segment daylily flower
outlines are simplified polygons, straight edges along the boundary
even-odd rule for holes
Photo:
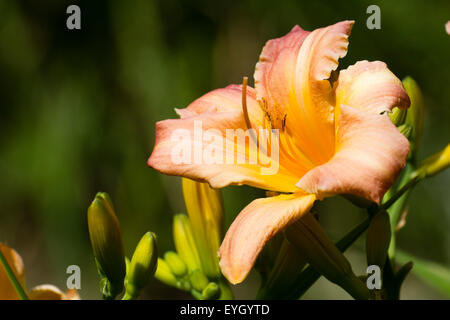
[[[350,194],[378,203],[395,180],[400,170],[404,167],[409,148],[409,142],[390,121],[388,113],[393,107],[406,108],[410,102],[400,80],[381,62],[360,61],[337,74],[338,60],[346,55],[349,35],[354,21],[345,21],[309,32],[296,25],[286,36],[268,41],[263,49],[254,74],[255,88],[237,85],[211,91],[193,102],[186,108],[177,111],[181,118],[161,121],[156,124],[156,140],[154,150],[148,161],[148,165],[165,174],[182,176],[209,183],[213,188],[244,184],[281,193],[272,197],[254,200],[236,218],[227,232],[219,250],[221,271],[231,283],[239,283],[245,279],[263,247],[275,234],[301,217],[310,210],[315,200],[339,194]],[[178,163],[171,162],[171,153],[177,142],[170,137],[177,129],[193,132],[196,121],[201,121],[204,130],[213,129],[212,140],[223,141],[223,153],[229,152],[226,129],[278,129],[279,135],[278,171],[272,175],[261,175],[261,165],[249,163]],[[256,144],[244,143],[245,157],[256,152]],[[201,145],[200,136],[192,134],[189,142],[194,145]]]
[[[71,289],[64,293],[54,285],[46,284],[36,286],[27,292],[27,295],[30,300],[80,300],[79,296],[76,290]],[[18,281],[25,290],[25,268],[21,256],[13,249],[0,242],[0,249]],[[20,298],[15,289],[2,265],[0,263],[0,300],[18,300]]]

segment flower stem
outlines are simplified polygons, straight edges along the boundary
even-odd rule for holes
[[[14,287],[21,300],[28,300],[28,297],[21,285],[17,279],[13,271],[9,265],[6,259],[1,250],[0,251],[0,262],[3,267],[5,270],[7,275]]]
[[[382,204],[379,208],[383,210],[387,209],[397,201],[402,195],[419,182],[419,180],[417,177],[413,177],[394,194],[389,200]]]

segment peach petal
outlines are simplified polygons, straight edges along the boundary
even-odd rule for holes
[[[247,137],[245,145],[240,141],[231,140],[227,135],[227,130],[247,130],[241,106],[241,88],[237,86],[230,86],[224,89],[215,90],[194,102],[192,106],[178,111],[183,119],[173,119],[161,121],[156,124],[156,138],[154,150],[148,161],[148,165],[165,174],[182,176],[201,181],[207,181],[214,188],[220,188],[232,184],[238,185],[245,184],[264,189],[288,192],[294,192],[298,190],[295,184],[300,176],[295,176],[278,162],[276,158],[270,158],[256,148],[255,144]],[[185,161],[173,161],[172,153],[180,143],[173,136],[178,133],[186,134],[185,144],[189,154]],[[217,161],[206,163],[204,155],[213,142],[216,148]],[[248,97],[249,117],[255,116],[256,112],[251,111],[259,109],[250,90]],[[267,164],[267,169],[271,167],[278,169],[271,174],[263,174],[261,164]],[[226,144],[237,145],[235,150],[228,149]],[[197,134],[196,126],[201,129],[202,135]],[[249,159],[257,159],[256,163],[252,163]],[[205,140],[206,131],[208,135],[208,141]],[[257,123],[254,117],[252,123]],[[240,164],[237,157],[241,159]]]
[[[337,105],[343,104],[352,107],[371,113],[378,114],[384,111],[391,111],[393,107],[406,108],[410,106],[410,100],[400,80],[387,68],[386,64],[380,61],[369,62],[367,61],[360,61],[345,70],[341,71],[337,82],[336,93],[336,101]]]
[[[319,198],[340,194],[350,194],[362,197],[379,204],[385,193],[394,182],[400,170],[404,167],[409,150],[409,142],[392,123],[387,114],[379,115],[366,112],[343,105],[342,104],[338,119],[336,138],[336,153],[330,161],[323,165],[317,167],[310,171],[301,178],[297,186],[309,193],[317,194]]]
[[[219,250],[220,262],[221,271],[228,280],[234,284],[242,282],[246,277],[255,263],[257,257],[267,242],[278,232],[289,225],[294,222],[310,210],[316,198],[315,195],[299,194],[285,194],[268,198],[257,199],[244,208],[234,221],[227,232]]]

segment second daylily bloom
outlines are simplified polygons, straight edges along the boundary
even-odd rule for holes
[[[53,285],[47,284],[42,284],[34,287],[26,293],[28,299],[33,300],[79,300],[80,298],[76,290],[70,289],[65,293]],[[25,290],[25,267],[21,256],[13,249],[2,243],[0,243],[0,250],[6,260],[7,263],[21,287]],[[2,264],[0,262],[0,300],[19,300],[20,297],[15,288]]]
[[[296,26],[284,37],[268,41],[263,49],[254,75],[255,88],[237,85],[211,91],[193,102],[186,108],[177,111],[181,118],[162,121],[156,124],[156,144],[147,164],[161,172],[207,182],[214,188],[244,184],[284,194],[253,201],[241,212],[231,225],[219,250],[221,271],[231,283],[239,283],[245,279],[263,247],[275,234],[301,217],[310,210],[315,200],[339,194],[351,194],[379,203],[384,194],[393,183],[404,165],[409,149],[408,141],[391,122],[387,113],[394,107],[407,108],[410,102],[400,80],[391,73],[384,62],[361,61],[340,72],[337,78],[331,73],[338,68],[338,59],[346,55],[352,21],[345,21],[309,32]],[[277,161],[277,172],[271,175],[261,173],[261,165],[256,163],[224,163],[176,162],[171,161],[176,143],[172,136],[178,129],[191,133],[189,143],[208,153],[207,147],[194,132],[197,122],[201,122],[203,130],[209,130],[208,137],[210,141],[221,141],[222,155],[229,155],[228,144],[236,144],[235,140],[228,141],[227,130],[267,129],[278,132],[279,155]],[[237,148],[246,159],[257,152],[257,144],[243,141]]]

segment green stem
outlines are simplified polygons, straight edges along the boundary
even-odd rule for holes
[[[389,208],[392,205],[401,197],[411,188],[413,187],[420,181],[417,176],[412,178],[405,184],[388,200],[379,207],[381,210],[385,210]]]
[[[405,193],[401,195],[388,211],[390,217],[391,231],[391,238],[389,247],[388,251],[388,255],[392,262],[394,258],[395,254],[396,240],[396,228],[398,224],[400,218],[402,214],[405,209],[409,195],[412,189],[413,188],[409,188]],[[405,169],[405,171],[400,181],[399,186],[402,187],[406,185],[410,179],[411,175],[415,171],[415,166],[409,163],[408,163]]]
[[[0,251],[0,262],[4,268],[8,277],[9,278],[21,300],[28,300],[28,297],[21,285],[17,279],[13,271],[9,265],[6,259],[1,250]]]

